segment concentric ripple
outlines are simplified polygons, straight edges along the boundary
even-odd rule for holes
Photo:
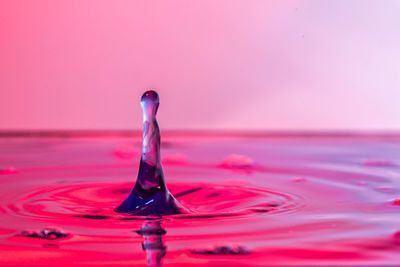
[[[10,213],[16,216],[47,220],[58,218],[78,217],[92,219],[130,219],[125,216],[114,212],[113,209],[130,190],[132,183],[80,183],[76,184],[60,184],[35,188],[12,197],[8,202],[6,206]],[[204,218],[246,215],[253,213],[276,213],[293,212],[298,204],[294,196],[269,190],[259,188],[218,184],[191,184],[179,183],[171,185],[171,191],[189,211],[187,214],[171,216],[177,218]],[[147,219],[144,217],[136,216],[135,219]]]
[[[376,137],[331,137],[239,138],[227,137],[205,138],[201,141],[180,137],[165,139],[163,163],[168,190],[189,210],[186,214],[155,218],[147,218],[116,213],[112,210],[127,196],[133,186],[138,169],[139,155],[133,152],[140,144],[140,140],[106,139],[53,139],[49,138],[8,140],[0,143],[3,153],[0,159],[0,250],[0,266],[144,266],[152,255],[167,266],[199,266],[298,265],[382,265],[400,262],[399,220],[400,206],[400,140]],[[113,151],[122,146],[124,150],[123,156]]]

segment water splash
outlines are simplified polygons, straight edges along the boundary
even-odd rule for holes
[[[184,208],[169,192],[166,186],[161,163],[160,148],[160,130],[156,119],[156,115],[159,105],[159,95],[154,91],[146,91],[141,98],[141,106],[143,113],[143,139],[142,152],[138,176],[134,187],[127,198],[115,209],[116,212],[123,213],[128,213],[132,215],[148,216],[149,215],[168,215],[184,213]]]

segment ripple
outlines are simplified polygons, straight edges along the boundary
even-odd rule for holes
[[[397,257],[400,235],[398,230],[399,184],[398,165],[379,161],[363,164],[364,159],[383,159],[395,164],[400,157],[397,145],[386,144],[380,151],[370,144],[344,145],[337,141],[328,144],[307,142],[275,143],[253,141],[248,143],[208,142],[194,144],[182,142],[182,146],[170,145],[164,158],[168,189],[190,212],[160,219],[160,228],[147,229],[143,226],[148,218],[118,214],[112,210],[130,193],[138,166],[124,161],[135,156],[134,147],[117,146],[128,142],[99,142],[81,147],[86,141],[68,144],[63,142],[49,146],[38,145],[32,150],[20,148],[15,157],[24,152],[25,162],[4,162],[2,167],[15,166],[15,170],[3,171],[2,175],[0,207],[1,222],[0,231],[0,264],[19,266],[16,262],[24,258],[27,267],[38,260],[40,266],[47,262],[49,256],[58,253],[57,260],[63,260],[68,266],[78,258],[106,265],[117,265],[122,262],[132,265],[144,264],[143,243],[151,248],[155,239],[168,250],[164,260],[172,265],[188,265],[194,262],[223,264],[227,262],[234,266],[245,265],[257,259],[260,266],[267,262],[275,265],[297,263],[304,266],[310,263],[367,263],[382,265],[384,257]],[[54,225],[70,235],[66,238],[33,238],[40,235],[41,230],[26,230],[26,236],[17,236],[27,229],[43,229]],[[252,252],[248,254],[234,244],[238,244]],[[221,161],[226,155],[237,155],[228,157]]]
[[[67,217],[75,217],[95,220],[116,219],[123,219],[120,214],[113,212],[113,209],[130,188],[132,183],[80,183],[66,185],[62,184],[33,188],[16,196],[7,203],[7,207],[12,214],[19,216],[47,219]],[[280,213],[293,211],[297,205],[295,197],[290,195],[265,189],[250,187],[214,184],[192,184],[178,183],[171,185],[171,191],[190,212],[189,214],[171,216],[185,218],[201,218],[222,217],[266,212],[273,213]]]

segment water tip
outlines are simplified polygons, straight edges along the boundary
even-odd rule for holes
[[[159,102],[159,97],[157,92],[153,90],[149,90],[145,92],[144,92],[141,98],[142,103],[143,101],[150,102]]]

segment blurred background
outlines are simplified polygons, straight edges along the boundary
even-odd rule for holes
[[[140,96],[146,89],[154,88],[159,92],[161,103],[158,116],[161,129],[252,130],[319,130],[394,131],[400,129],[400,1],[360,0],[303,1],[299,0],[276,1],[260,0],[206,0],[198,1],[176,0],[165,1],[47,0],[2,0],[0,4],[0,130],[137,129],[141,128]]]

